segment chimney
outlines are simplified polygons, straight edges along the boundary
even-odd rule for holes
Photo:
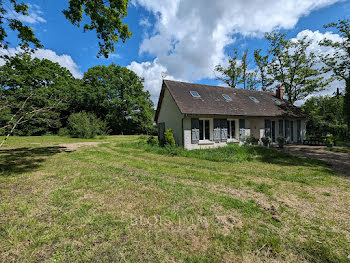
[[[279,86],[277,86],[276,91],[276,97],[279,99],[283,100],[284,91],[283,87]]]

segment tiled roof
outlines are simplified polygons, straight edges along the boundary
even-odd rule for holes
[[[156,115],[157,120],[165,89],[167,88],[182,114],[217,115],[248,116],[275,117],[286,117],[305,118],[306,116],[304,112],[299,108],[285,101],[276,98],[275,94],[271,92],[237,89],[225,87],[213,86],[181,82],[176,81],[164,80],[161,93],[158,104]],[[200,97],[193,97],[189,91],[197,91]],[[227,95],[233,100],[228,100],[224,98],[223,94]]]

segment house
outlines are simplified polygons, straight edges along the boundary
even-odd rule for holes
[[[166,129],[172,129],[176,144],[187,149],[196,149],[216,147],[225,145],[229,142],[238,142],[242,141],[249,136],[253,136],[261,142],[262,137],[269,136],[273,142],[277,142],[277,137],[281,136],[285,137],[288,143],[295,143],[304,141],[306,130],[306,115],[298,108],[283,100],[283,89],[278,86],[276,93],[205,85],[166,80],[163,81],[155,117],[158,128],[158,135],[161,140]]]

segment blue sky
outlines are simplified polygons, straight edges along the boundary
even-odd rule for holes
[[[160,90],[162,70],[167,73],[168,78],[207,84],[220,84],[215,78],[213,69],[216,64],[225,62],[229,51],[234,47],[243,50],[248,47],[251,52],[256,48],[267,49],[267,44],[263,37],[263,32],[277,29],[287,34],[290,39],[302,34],[316,40],[323,37],[326,32],[323,25],[338,19],[349,18],[350,10],[350,2],[333,0],[286,0],[282,1],[270,0],[238,0],[234,1],[228,0],[215,1],[209,0],[134,0],[130,2],[127,18],[123,21],[128,24],[133,36],[124,43],[116,43],[116,51],[109,59],[97,58],[98,48],[98,40],[94,32],[83,33],[81,28],[74,27],[65,18],[61,11],[67,7],[67,1],[29,0],[30,8],[30,18],[27,22],[33,27],[37,36],[45,47],[36,56],[51,59],[70,69],[75,76],[80,77],[87,69],[96,65],[108,65],[113,62],[128,67],[145,79],[145,86],[150,92],[155,103]],[[10,39],[12,49],[18,47],[18,42],[12,33]],[[336,86],[330,87],[327,92],[331,93]],[[331,37],[338,37],[332,33]]]

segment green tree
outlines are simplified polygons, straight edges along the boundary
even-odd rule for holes
[[[226,67],[221,65],[217,65],[214,70],[218,73],[217,79],[222,81],[230,87],[234,88],[238,88],[242,87],[244,89],[249,89],[253,90],[257,89],[258,82],[257,77],[257,72],[249,70],[250,61],[248,60],[248,56],[249,52],[247,48],[244,52],[239,60],[238,53],[237,49],[233,49],[234,56],[230,55],[228,59],[228,66]]]
[[[217,76],[217,79],[223,82],[228,85],[228,86],[233,88],[237,88],[237,85],[241,83],[242,72],[242,68],[238,60],[238,53],[237,49],[233,49],[233,55],[229,55],[228,61],[228,65],[227,67],[220,65],[215,66],[215,71],[219,73],[219,76]]]
[[[259,78],[256,78],[257,82],[259,82],[263,91],[265,91],[267,90],[269,86],[273,84],[273,82],[268,76],[268,71],[269,59],[268,55],[265,56],[261,55],[261,49],[259,49],[254,51],[254,57],[255,63],[258,68],[258,70]]]
[[[143,79],[139,78],[134,72],[124,67],[113,64],[109,66],[96,66],[89,69],[84,75],[84,86],[77,96],[79,101],[76,103],[80,106],[79,110],[83,110],[93,112],[101,119],[106,120],[111,129],[114,134],[124,134],[147,133],[151,131],[153,127],[153,104],[150,99],[150,95],[148,91],[144,91],[143,83]]]
[[[72,137],[81,138],[93,138],[97,135],[103,135],[106,126],[105,122],[96,117],[93,113],[80,112],[78,113],[73,113],[73,114],[69,116],[67,124],[68,129],[69,133]]]
[[[307,49],[311,44],[313,40],[309,40],[305,37],[301,39],[293,40],[287,40],[285,34],[274,32],[264,34],[270,44],[270,48],[268,49],[268,53],[271,59],[268,65],[268,74],[272,76],[274,80],[280,83],[284,87],[286,96],[288,101],[293,104],[298,100],[304,99],[305,97],[314,92],[321,91],[324,87],[328,85],[331,80],[329,79],[325,79],[322,75],[322,71],[316,66],[319,62],[316,56],[313,52],[308,52]]]
[[[344,125],[344,116],[343,112],[344,96],[340,95],[341,96],[324,96],[312,97],[308,99],[302,107],[304,111],[308,114],[307,130],[308,134],[321,135],[325,135],[330,133],[334,135],[341,136],[345,136],[346,125]]]
[[[83,21],[86,21],[83,27],[84,32],[87,31],[96,31],[97,36],[100,40],[99,45],[100,49],[98,55],[108,57],[108,54],[115,51],[114,43],[119,41],[120,38],[124,43],[127,38],[130,38],[131,34],[127,25],[122,22],[122,19],[127,16],[128,0],[69,0],[69,7],[65,10],[63,12],[66,18],[74,25],[79,27]],[[0,0],[0,48],[7,48],[9,43],[7,40],[8,34],[7,29],[18,32],[17,36],[20,41],[20,45],[27,48],[31,43],[37,48],[42,47],[39,40],[35,37],[33,29],[28,26],[23,24],[19,19],[13,18],[8,14],[11,12],[15,12],[21,15],[28,16],[28,5],[23,2],[16,0]]]
[[[253,76],[251,75],[249,75],[248,70],[249,65],[248,56],[248,49],[246,49],[243,54],[242,57],[241,64],[240,68],[241,68],[242,75],[240,83],[243,84],[243,89],[247,89],[247,82],[248,76],[251,77]]]
[[[337,32],[342,38],[341,42],[337,42],[329,39],[325,39],[319,43],[324,46],[332,47],[335,51],[334,53],[323,56],[322,61],[326,64],[325,71],[331,71],[336,78],[345,81],[344,113],[349,132],[350,130],[350,22],[349,18],[344,20],[338,20],[338,22],[325,25],[325,28],[336,28]]]
[[[67,107],[67,103],[69,96],[69,91],[74,79],[70,72],[66,69],[61,67],[58,63],[54,63],[46,59],[40,60],[36,58],[32,59],[29,54],[19,54],[14,57],[8,58],[5,65],[0,67],[0,130],[2,134],[6,134],[6,139],[20,127],[21,135],[41,134],[51,128],[57,130],[60,126],[60,115],[59,110],[63,110]]]

